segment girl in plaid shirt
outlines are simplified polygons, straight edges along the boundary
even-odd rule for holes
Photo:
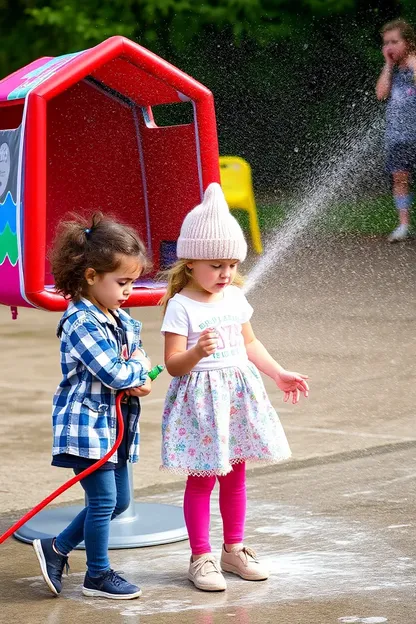
[[[137,598],[141,593],[140,588],[128,582],[111,569],[108,557],[109,524],[112,519],[126,510],[129,504],[129,489],[127,461],[136,462],[138,458],[140,398],[150,393],[151,385],[147,374],[151,365],[141,346],[141,324],[120,308],[127,301],[135,282],[146,268],[147,262],[144,245],[133,229],[97,213],[89,224],[81,219],[62,223],[50,256],[56,290],[71,300],[59,324],[57,333],[60,340],[62,379],[53,399],[53,465],[70,468],[77,474],[104,456],[114,444],[117,434],[115,404],[117,390],[124,390],[129,397],[123,405],[124,438],[117,452],[99,469],[89,475],[80,482],[88,497],[88,504],[57,537],[33,541],[33,545],[48,587],[56,596],[62,591],[62,570],[67,566],[69,552],[84,540],[87,560],[87,569],[82,590],[85,595],[121,599]]]

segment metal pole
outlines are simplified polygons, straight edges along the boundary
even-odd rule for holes
[[[184,521],[182,507],[157,503],[145,503],[135,502],[133,484],[132,465],[128,464],[131,499],[128,509],[110,523],[109,549],[133,548],[166,544],[186,540],[188,537]],[[68,525],[83,508],[82,506],[68,506],[43,510],[20,528],[14,535],[18,540],[28,543],[32,543],[34,539],[39,539],[56,536]],[[85,543],[81,543],[78,548],[83,549]]]

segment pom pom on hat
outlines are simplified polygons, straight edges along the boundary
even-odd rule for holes
[[[187,214],[183,222],[177,244],[177,257],[190,260],[203,259],[234,259],[242,261],[247,257],[247,244],[240,226],[237,221],[231,214],[222,190],[218,183],[211,183],[205,191],[202,203],[197,206]]]

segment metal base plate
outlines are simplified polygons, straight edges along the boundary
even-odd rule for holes
[[[109,549],[117,549],[152,546],[171,543],[186,540],[188,536],[184,521],[183,511],[181,507],[171,505],[133,502],[128,509],[129,513],[124,513],[110,523],[110,530]],[[32,543],[34,539],[40,539],[56,536],[68,525],[83,508],[82,506],[68,506],[41,511],[14,533],[14,537],[23,542]],[[84,544],[82,543],[76,548],[84,550]]]

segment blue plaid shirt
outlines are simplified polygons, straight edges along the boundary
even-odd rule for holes
[[[78,301],[70,303],[58,326],[57,334],[61,341],[60,352],[63,378],[56,391],[53,401],[53,455],[66,453],[91,459],[100,459],[106,454],[114,443],[116,438],[116,416],[115,403],[117,391],[145,384],[148,370],[136,359],[125,360],[121,354],[124,333],[129,357],[141,344],[140,335],[141,323],[135,320],[122,310],[115,311],[123,328],[114,326],[103,312],[86,299]],[[132,441],[129,450],[129,461],[134,462],[138,461],[139,443],[139,401],[132,401],[129,417],[129,437]],[[117,462],[117,452],[108,461]]]

